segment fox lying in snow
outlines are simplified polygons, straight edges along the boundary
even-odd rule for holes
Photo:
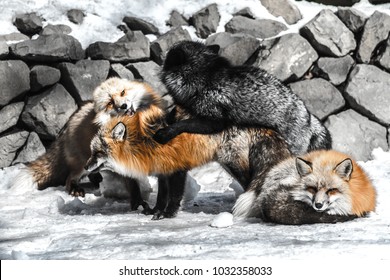
[[[236,202],[233,213],[237,217],[259,217],[266,221],[288,224],[314,223],[323,221],[323,214],[360,217],[375,209],[376,199],[376,192],[368,177],[359,165],[345,154],[331,150],[321,150],[312,152],[302,157],[286,159],[271,169],[268,173],[262,185],[258,185],[241,195]]]

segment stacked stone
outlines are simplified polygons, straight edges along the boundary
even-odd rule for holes
[[[139,79],[148,82],[162,94],[167,91],[157,78],[167,50],[175,43],[181,40],[191,40],[190,35],[183,25],[193,25],[198,37],[206,39],[206,44],[217,44],[221,46],[220,53],[236,65],[251,64],[265,69],[290,86],[292,90],[302,98],[311,112],[325,122],[334,139],[334,148],[348,153],[360,160],[368,160],[373,148],[379,147],[388,150],[387,132],[390,126],[390,45],[390,16],[376,11],[369,19],[352,8],[340,8],[335,12],[325,9],[303,27],[298,34],[288,34],[275,38],[280,32],[288,30],[288,24],[293,24],[301,19],[301,14],[295,5],[289,0],[278,1],[260,0],[272,15],[283,18],[286,24],[273,20],[256,18],[249,8],[237,12],[225,26],[225,32],[216,33],[221,18],[216,3],[205,7],[188,18],[174,10],[166,23],[172,28],[162,35],[152,23],[135,17],[125,17],[121,29],[125,31],[124,36],[114,43],[96,42],[83,49],[78,41],[70,35],[71,27],[64,25],[43,25],[44,20],[34,13],[17,15],[14,23],[20,32],[0,36],[0,168],[33,160],[43,153],[60,132],[72,114],[85,102],[91,100],[94,88],[109,77],[114,76],[130,79]],[[77,24],[83,24],[84,12],[72,9],[68,14],[69,20]],[[147,36],[151,33],[158,38],[151,43]],[[30,38],[39,33],[37,40]]]

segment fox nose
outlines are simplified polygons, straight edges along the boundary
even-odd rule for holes
[[[121,105],[120,109],[124,109],[123,110],[127,109],[127,104],[125,103]]]
[[[315,207],[318,209],[320,209],[324,206],[323,205],[322,203],[317,203],[319,202],[315,203]]]

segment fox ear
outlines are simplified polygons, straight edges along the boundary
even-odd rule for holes
[[[126,129],[125,125],[121,122],[119,122],[112,130],[111,135],[112,133],[112,137],[114,140],[123,141],[125,139],[126,133]]]
[[[206,47],[214,53],[214,54],[218,54],[219,50],[220,50],[220,46],[215,44],[214,45],[210,45]]]
[[[179,66],[185,64],[187,60],[185,52],[181,49],[170,49],[172,50],[168,51],[166,58],[164,62],[163,68],[164,70],[168,70],[176,66]]]
[[[301,158],[297,157],[296,160],[296,167],[298,172],[301,177],[305,176],[311,173],[312,173],[312,163]]]
[[[347,181],[349,181],[353,170],[353,166],[352,161],[350,158],[347,158],[339,163],[334,169],[335,173],[343,179]]]

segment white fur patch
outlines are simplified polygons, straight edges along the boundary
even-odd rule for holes
[[[110,115],[105,113],[106,112],[99,112],[96,116],[94,120],[95,124],[100,125],[100,126],[104,125],[111,119]]]
[[[325,212],[331,215],[348,215],[352,214],[352,203],[350,198],[344,194],[340,194],[338,198],[329,205],[327,210]]]
[[[233,207],[233,216],[239,218],[244,218],[249,216],[251,210],[256,199],[256,195],[255,195],[254,191],[247,191],[239,196],[234,206]]]
[[[144,177],[149,175],[150,174],[145,174],[140,172],[137,170],[128,169],[126,166],[124,166],[118,162],[114,159],[108,159],[107,162],[107,167],[112,168],[112,172],[113,171],[123,176],[138,179],[143,179]]]
[[[27,167],[23,167],[25,168],[21,168],[19,173],[17,174],[15,182],[12,184],[11,188],[14,193],[19,195],[22,194],[27,193],[31,193],[33,190],[37,190],[38,185],[34,178]]]

